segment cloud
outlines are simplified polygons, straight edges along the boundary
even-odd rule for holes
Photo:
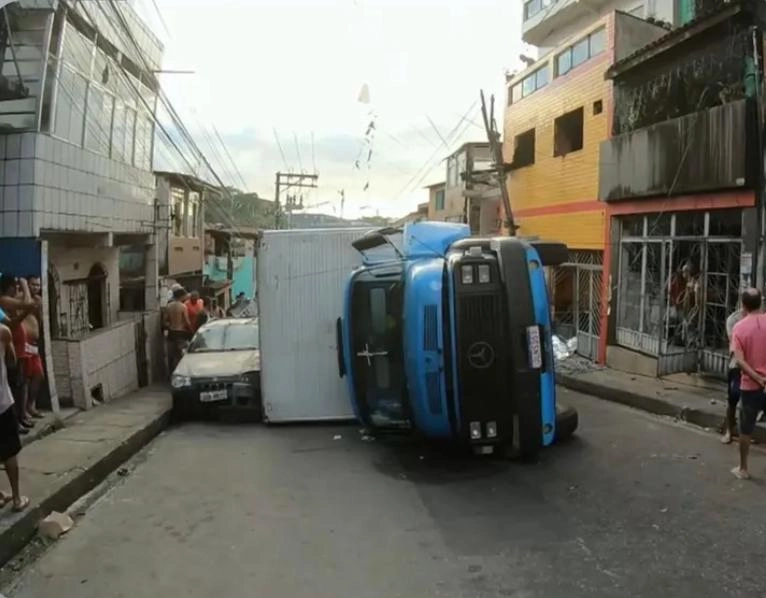
[[[159,24],[154,29],[166,42],[164,69],[194,69],[195,76],[165,75],[161,82],[218,175],[242,187],[237,168],[251,189],[268,198],[274,194],[274,172],[286,169],[312,171],[315,160],[321,188],[311,193],[312,202],[338,206],[338,189],[346,189],[348,215],[368,204],[388,215],[404,214],[427,197],[422,187],[445,177],[442,159],[449,153],[442,138],[452,150],[464,142],[485,139],[477,107],[469,116],[472,122],[460,121],[469,106],[477,101],[480,87],[497,94],[501,107],[505,98],[503,72],[520,54],[521,2],[504,0],[221,0],[213,5],[202,0],[156,0],[170,31],[167,37]],[[373,115],[377,120],[372,159],[367,169],[364,133]],[[233,167],[211,129],[214,123],[237,167]],[[363,83],[370,87],[370,105],[357,102]],[[172,150],[158,146],[158,152],[172,162]],[[353,168],[361,149],[362,169]],[[143,13],[157,23],[153,8]],[[294,131],[298,141],[300,160],[295,146]],[[274,139],[276,128],[282,149]]]

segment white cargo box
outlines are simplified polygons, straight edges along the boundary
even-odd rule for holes
[[[257,262],[257,282],[260,322],[261,362],[261,384],[265,420],[270,422],[315,421],[354,418],[345,379],[339,377],[337,356],[336,321],[342,315],[346,282],[350,272],[361,264],[361,256],[350,244],[370,229],[345,229],[265,231],[259,246]]]

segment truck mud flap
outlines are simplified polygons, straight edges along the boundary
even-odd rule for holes
[[[508,328],[509,348],[513,366],[510,372],[510,388],[514,389],[511,398],[515,414],[513,445],[514,452],[523,457],[531,457],[537,454],[543,446],[542,407],[540,393],[540,370],[532,367],[528,346],[528,330],[536,325],[526,248],[518,239],[505,238],[492,241],[492,246],[499,259],[508,306]]]

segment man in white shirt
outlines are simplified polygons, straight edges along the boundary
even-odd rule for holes
[[[13,511],[19,512],[28,507],[30,500],[26,497],[21,495],[19,487],[19,469],[17,456],[21,450],[21,446],[16,415],[13,407],[14,401],[8,381],[7,362],[13,363],[15,359],[11,331],[7,326],[0,324],[0,460],[3,464],[10,484],[11,494],[0,492],[0,508],[11,502]]]

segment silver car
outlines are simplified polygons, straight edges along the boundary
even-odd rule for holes
[[[192,338],[188,348],[171,377],[174,417],[183,419],[226,408],[260,413],[260,369],[259,330],[257,318],[213,319],[201,327]]]

